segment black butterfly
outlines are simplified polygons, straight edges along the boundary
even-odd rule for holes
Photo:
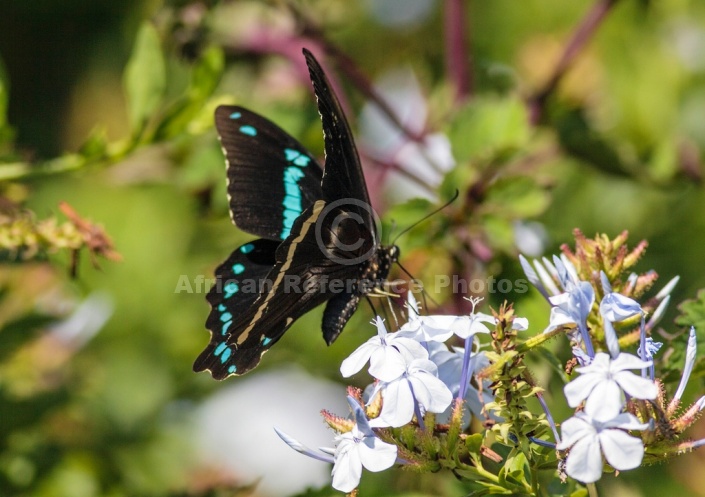
[[[263,353],[276,343],[295,320],[322,303],[328,302],[324,312],[322,328],[325,341],[330,344],[337,338],[363,296],[379,288],[399,254],[397,246],[382,247],[379,241],[359,158],[350,129],[337,99],[320,65],[309,51],[303,49],[322,120],[326,158],[324,171],[304,147],[270,121],[241,107],[221,106],[215,111],[215,122],[227,160],[227,188],[232,219],[239,228],[262,238],[239,247],[216,270],[217,283],[206,297],[212,308],[206,323],[211,333],[210,343],[194,362],[194,371],[209,370],[215,379],[243,374],[257,366]]]

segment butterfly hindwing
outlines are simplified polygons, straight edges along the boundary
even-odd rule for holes
[[[232,219],[240,229],[261,237],[273,240],[281,240],[287,237],[295,219],[316,200],[322,197],[321,185],[322,169],[308,151],[297,141],[276,125],[265,118],[239,106],[219,106],[215,113],[216,126],[227,161],[227,188]]]
[[[221,379],[233,374],[243,374],[255,367],[259,362],[262,354],[278,341],[296,319],[338,294],[346,291],[345,285],[356,283],[358,276],[358,267],[354,265],[345,265],[337,263],[335,258],[343,254],[337,253],[331,231],[316,232],[316,223],[326,204],[320,200],[302,214],[292,228],[292,233],[278,248],[276,254],[277,261],[267,276],[267,291],[259,295],[232,323],[225,339],[212,330],[210,343],[197,359],[194,367],[195,371],[209,370],[215,379]],[[321,243],[329,247],[332,258],[324,257],[320,247]],[[330,281],[341,282],[342,286],[331,286]],[[214,307],[213,312],[217,312],[218,308]]]
[[[206,327],[211,331],[211,342],[209,348],[209,353],[215,361],[223,365],[228,363],[229,355],[221,344],[225,343],[232,332],[235,325],[257,299],[262,289],[266,287],[266,278],[276,261],[275,255],[279,242],[265,239],[259,239],[245,244],[237,248],[216,270],[216,282],[207,295],[207,299],[211,306],[211,311],[206,322]],[[201,361],[202,354],[194,365],[194,369],[198,371],[202,370]]]

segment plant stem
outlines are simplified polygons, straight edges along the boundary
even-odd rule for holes
[[[551,77],[545,87],[530,99],[529,103],[532,124],[538,123],[543,113],[545,104],[548,98],[555,90],[567,71],[574,62],[577,56],[594,34],[611,9],[619,0],[598,0],[587,13],[578,26],[571,39],[566,46],[555,68]]]
[[[465,19],[465,0],[446,0],[444,7],[446,70],[450,80],[454,83],[456,92],[456,101],[463,101],[472,94],[471,59],[466,46]]]

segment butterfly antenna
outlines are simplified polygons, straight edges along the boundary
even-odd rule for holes
[[[370,297],[366,293],[365,297],[371,309],[374,316],[378,316],[379,315],[376,310],[375,306],[374,306]]]
[[[454,196],[450,200],[444,204],[423,217],[400,232],[393,240],[392,245],[404,234],[444,209],[454,202],[459,196],[459,190],[456,189]]]
[[[395,220],[391,220],[391,224],[390,228],[388,232],[384,233],[386,239],[383,242],[384,245],[389,245],[389,238],[393,232],[396,228],[396,222]]]

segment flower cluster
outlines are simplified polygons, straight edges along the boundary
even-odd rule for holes
[[[327,422],[338,434],[336,448],[312,451],[282,432],[276,432],[295,450],[333,464],[333,488],[349,493],[358,486],[363,468],[378,472],[397,464],[416,471],[436,471],[445,467],[477,487],[479,493],[489,490],[515,494],[537,494],[541,483],[538,477],[525,478],[535,468],[554,465],[556,478],[590,485],[601,477],[605,464],[621,472],[664,459],[705,444],[681,439],[683,433],[696,419],[705,405],[705,396],[683,411],[679,402],[695,362],[696,330],[690,331],[682,380],[673,398],[667,402],[664,383],[655,377],[654,356],[663,345],[649,336],[665,310],[677,277],[653,298],[639,302],[655,281],[653,271],[640,276],[631,272],[623,282],[619,276],[636,262],[646,245],[628,253],[623,238],[587,240],[579,235],[576,254],[564,248],[563,256],[531,262],[519,257],[528,279],[551,304],[548,326],[528,338],[529,320],[514,316],[513,308],[505,303],[491,315],[475,311],[480,298],[469,299],[473,311],[466,316],[422,315],[413,293],[407,293],[406,321],[391,333],[380,316],[373,321],[378,333],[350,355],[340,366],[343,377],[353,376],[369,364],[368,372],[374,380],[364,392],[348,389],[352,420],[323,412]],[[544,397],[543,389],[535,383],[524,357],[558,335],[568,337],[572,353],[566,365],[565,402],[576,412],[560,424],[560,435]],[[502,458],[489,447],[492,442],[507,445],[509,453]],[[503,464],[503,470],[492,472],[485,466],[486,459]],[[536,414],[529,407],[529,399],[536,398],[542,410]],[[471,429],[470,414],[482,422]],[[473,434],[481,425],[482,433]]]

